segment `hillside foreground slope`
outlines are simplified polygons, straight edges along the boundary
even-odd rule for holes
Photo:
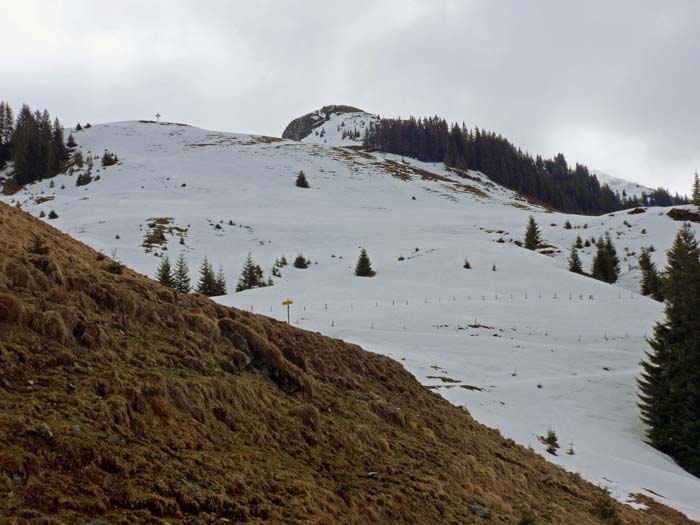
[[[399,363],[343,342],[288,326],[283,322],[229,308],[197,295],[179,295],[129,270],[111,274],[112,261],[23,212],[0,203],[0,435],[0,516],[3,523],[83,523],[99,517],[106,523],[516,523],[530,515],[552,524],[621,522],[629,524],[688,523],[681,515],[647,499],[648,510],[635,510],[604,496],[603,491],[474,421],[468,413],[423,388]]]

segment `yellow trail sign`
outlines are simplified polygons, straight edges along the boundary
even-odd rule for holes
[[[294,304],[293,303],[293,301],[289,299],[286,299],[288,300],[282,302],[282,306],[283,305],[287,306],[287,312],[288,324],[290,324],[290,305]]]

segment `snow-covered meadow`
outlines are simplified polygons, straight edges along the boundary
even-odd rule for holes
[[[594,482],[607,486],[621,500],[639,491],[700,519],[700,482],[646,444],[636,404],[636,381],[653,324],[662,317],[663,305],[639,295],[636,256],[643,245],[655,245],[654,260],[661,267],[679,224],[666,216],[666,209],[652,208],[635,216],[622,212],[598,218],[548,213],[476,173],[458,174],[440,166],[387,155],[371,155],[334,146],[340,117],[325,123],[325,144],[310,138],[307,143],[207,131],[183,125],[130,122],[104,124],[73,134],[84,154],[101,155],[107,148],[122,159],[118,165],[92,171],[101,178],[85,186],[76,186],[77,175],[63,175],[34,185],[3,201],[18,202],[33,215],[58,213],[49,223],[109,255],[112,251],[135,270],[152,276],[164,252],[174,259],[182,252],[188,260],[193,280],[203,256],[225,271],[232,292],[248,252],[268,275],[275,260],[284,255],[291,262],[299,252],[313,261],[308,270],[285,267],[273,286],[219,297],[220,302],[286,320],[284,300],[292,298],[291,323],[349,341],[400,360],[419,380],[456,404],[465,406],[475,418]],[[621,257],[622,276],[618,287],[567,272],[566,257],[577,235],[587,240],[609,231]],[[534,215],[548,244],[561,251],[548,256],[521,249],[512,241],[522,239],[528,215]],[[153,219],[173,218],[164,232],[167,243],[147,252],[143,245]],[[361,246],[367,249],[377,275],[371,279],[354,277],[353,268]],[[562,446],[557,456],[548,455],[537,438],[553,428]],[[305,172],[312,188],[300,189],[293,184],[299,169]],[[589,269],[594,247],[581,251],[584,268]],[[473,269],[462,268],[467,257]]]

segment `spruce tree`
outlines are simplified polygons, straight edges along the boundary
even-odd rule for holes
[[[225,276],[222,265],[220,266],[218,271],[216,275],[216,280],[215,295],[218,296],[227,294],[227,285]]]
[[[174,277],[169,259],[167,255],[164,255],[162,258],[157,270],[156,276],[156,280],[161,284],[168,287],[173,288],[175,287],[175,277]]]
[[[609,235],[607,232],[604,240],[601,236],[596,243],[596,253],[594,254],[593,263],[591,271],[591,276],[601,281],[609,283],[613,283],[617,281],[619,274],[619,259],[616,253],[616,250]]]
[[[212,266],[206,257],[205,257],[200,268],[200,275],[196,290],[199,293],[208,296],[212,296],[216,295],[217,289],[216,276]]]
[[[601,281],[608,282],[609,276],[609,272],[607,268],[607,260],[604,241],[601,236],[596,243],[596,251],[594,255],[590,275],[594,278]]]
[[[654,327],[654,337],[648,341],[651,349],[643,363],[643,373],[638,381],[641,415],[647,427],[647,435],[652,445],[659,450],[672,456],[683,467],[696,476],[700,474],[700,315],[700,250],[690,227],[685,224],[679,232],[667,256],[668,263],[665,269],[664,289],[666,298],[665,319]]]
[[[295,259],[293,264],[295,268],[301,269],[305,269],[308,268],[308,260],[301,254],[299,254]]]
[[[619,259],[617,255],[616,250],[612,242],[610,235],[606,232],[605,239],[605,251],[607,262],[607,266],[609,274],[609,283],[613,283],[617,281],[619,276],[620,268],[619,263]]]
[[[57,117],[54,121],[52,135],[49,150],[50,151],[49,174],[52,177],[64,171],[69,157],[68,147],[65,143],[64,138],[64,131]]]
[[[7,161],[11,159],[12,142],[14,131],[14,120],[11,107],[6,102],[0,102],[0,168],[4,167]]]
[[[541,242],[541,236],[539,228],[533,216],[530,216],[527,226],[525,236],[524,244],[525,248],[531,250],[535,250]]]
[[[582,238],[578,235],[575,241],[575,246],[577,249],[581,249],[584,247]]]
[[[309,188],[309,185],[305,175],[303,171],[299,171],[296,181],[296,186],[302,188]]]
[[[696,170],[692,187],[691,201],[695,206],[700,206],[700,178]]]
[[[181,293],[189,293],[191,289],[188,265],[182,253],[180,253],[176,262],[174,277],[176,290]]]
[[[264,276],[261,268],[257,265],[254,262],[251,254],[249,253],[245,261],[243,269],[236,288],[236,292],[238,292],[263,286],[265,286]]]
[[[371,266],[371,262],[365,248],[362,248],[356,264],[355,273],[356,276],[367,277],[373,277],[375,274]]]
[[[656,300],[661,301],[664,299],[662,289],[662,282],[655,265],[651,259],[650,251],[647,247],[642,247],[638,261],[641,274],[641,295],[649,296]]]
[[[570,255],[568,260],[569,266],[569,271],[579,274],[584,274],[581,261],[578,254],[575,244],[571,249]]]

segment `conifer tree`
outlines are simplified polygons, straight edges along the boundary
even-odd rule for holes
[[[205,257],[200,268],[200,275],[196,290],[199,293],[208,296],[212,296],[216,295],[217,289],[216,276],[212,266],[206,257]]]
[[[541,236],[539,228],[533,216],[530,216],[527,226],[525,236],[524,244],[525,248],[531,250],[535,250],[541,242]]]
[[[594,255],[590,275],[597,280],[608,282],[608,278],[609,273],[607,270],[607,263],[606,259],[605,244],[601,236],[596,243],[596,251]]]
[[[104,167],[112,166],[118,162],[118,158],[117,155],[106,150],[105,151],[101,159],[101,165]]]
[[[189,293],[191,289],[189,271],[188,266],[183,254],[181,252],[176,262],[174,277],[176,291],[183,293]]]
[[[69,149],[73,149],[73,148],[77,147],[77,144],[72,133],[70,133],[67,140],[66,145]]]
[[[619,276],[620,268],[619,263],[619,259],[617,255],[616,250],[612,242],[610,235],[606,232],[605,239],[605,251],[607,262],[607,266],[609,274],[609,281],[607,282],[613,283],[617,281]]]
[[[642,247],[638,261],[640,270],[642,274],[641,279],[641,295],[649,296],[656,300],[661,301],[664,299],[662,289],[662,282],[655,265],[651,259],[650,251],[647,247]]]
[[[305,269],[308,268],[308,260],[301,254],[299,254],[295,259],[293,264],[295,268],[301,269]]]
[[[236,288],[236,292],[238,292],[263,286],[266,286],[262,269],[257,265],[254,262],[251,254],[249,253],[245,261],[243,269]]]
[[[309,185],[305,175],[303,171],[299,171],[296,181],[296,186],[302,188],[309,188]]]
[[[356,276],[367,277],[373,277],[375,274],[371,266],[371,262],[365,248],[362,248],[356,264],[355,273]]]
[[[175,287],[175,277],[174,277],[169,259],[167,255],[164,255],[162,258],[157,270],[156,276],[156,280],[161,284],[168,287],[173,288]]]
[[[0,102],[0,168],[4,167],[7,161],[11,159],[12,140],[14,132],[14,120],[11,107],[6,102]]]
[[[568,260],[569,266],[569,271],[579,274],[584,274],[582,267],[582,264],[577,251],[576,244],[571,249],[570,255]]]
[[[691,203],[697,206],[700,206],[700,178],[696,170],[692,187]]]
[[[607,232],[604,240],[601,236],[596,243],[596,253],[594,254],[593,263],[591,271],[591,276],[601,281],[609,283],[613,283],[617,281],[619,273],[619,259],[609,234]]]
[[[684,224],[667,255],[668,262],[664,272],[664,290],[666,298],[665,319],[654,327],[654,336],[648,341],[651,349],[643,363],[643,373],[638,381],[641,415],[647,427],[647,435],[652,445],[659,450],[672,456],[683,467],[696,476],[700,474],[700,318],[697,314],[700,310],[700,250],[690,227]]]
[[[54,120],[51,140],[49,148],[49,157],[48,176],[52,177],[64,171],[66,167],[66,163],[69,158],[68,148],[64,140],[64,130],[57,118]]]
[[[220,266],[218,271],[216,275],[216,284],[215,295],[218,296],[227,294],[227,285],[225,276],[222,265]]]
[[[575,241],[575,246],[577,249],[581,249],[584,247],[582,238],[578,235]]]

